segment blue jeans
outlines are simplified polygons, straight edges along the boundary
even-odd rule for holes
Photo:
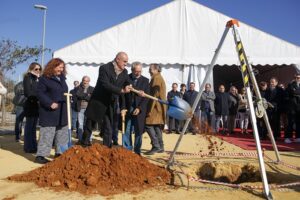
[[[86,109],[81,109],[78,113],[78,125],[79,123],[78,131],[78,135],[77,135],[80,142],[82,140],[82,136],[84,127],[85,120],[85,116],[84,114]]]
[[[22,128],[23,120],[25,116],[25,114],[23,109],[24,108],[20,106],[16,106],[16,114],[15,129],[15,139],[18,140],[19,140],[22,132]]]
[[[228,121],[227,123],[228,116],[226,115],[216,115],[216,132],[219,132],[221,119],[222,119],[223,123],[223,131],[225,131],[228,127]]]
[[[36,129],[38,118],[39,117],[26,117],[25,129],[24,134],[24,151],[27,153],[34,153],[37,149],[36,133]]]
[[[214,116],[214,112],[212,112],[208,110],[205,110],[201,112],[202,129],[202,131],[210,131],[205,129],[209,128],[207,129],[213,129],[211,130],[215,129],[212,127],[212,121]]]
[[[142,140],[142,135],[143,133],[138,132],[135,127],[136,122],[136,118],[134,117],[133,117],[127,121],[125,133],[122,138],[122,141],[123,147],[128,148],[126,149],[131,150],[133,149],[132,140],[132,133],[134,132],[135,137],[134,148],[134,152],[138,154],[142,153],[141,152]]]
[[[71,126],[72,130],[76,130],[77,133],[77,126],[78,116],[78,112],[73,109],[72,110],[72,122]]]

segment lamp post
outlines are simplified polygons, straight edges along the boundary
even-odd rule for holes
[[[44,67],[44,57],[45,43],[45,39],[46,23],[46,17],[47,7],[43,5],[34,5],[34,8],[41,10],[45,11],[44,12],[43,23],[43,31],[42,46],[42,59],[41,66]]]

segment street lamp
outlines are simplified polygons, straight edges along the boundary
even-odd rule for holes
[[[45,39],[46,23],[46,15],[47,7],[43,5],[34,5],[34,8],[41,10],[45,11],[44,12],[43,23],[43,31],[42,46],[42,59],[41,66],[44,67],[44,57],[45,43]]]

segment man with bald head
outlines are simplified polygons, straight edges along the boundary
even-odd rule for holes
[[[128,55],[124,52],[119,52],[113,61],[101,66],[100,65],[98,79],[85,113],[86,118],[86,122],[82,139],[80,142],[82,146],[91,146],[90,138],[92,131],[92,122],[95,121],[101,126],[102,126],[101,130],[103,131],[103,144],[108,147],[112,147],[112,126],[113,116],[116,102],[119,95],[121,98],[121,105],[125,106],[124,94],[130,92],[131,86],[129,82],[129,77],[126,69],[125,68],[128,62]]]

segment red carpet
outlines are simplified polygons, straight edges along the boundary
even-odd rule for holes
[[[218,134],[218,137],[224,140],[225,141],[235,145],[243,149],[248,150],[255,150],[256,148],[256,144],[253,135],[251,134],[244,135],[238,134],[227,136],[222,135]],[[281,140],[277,141],[276,140],[277,147],[279,151],[300,151],[300,143],[296,143],[294,142],[290,144],[288,144],[284,143],[283,138]],[[270,140],[261,140],[261,145],[263,149],[269,150],[273,150],[273,148]]]

